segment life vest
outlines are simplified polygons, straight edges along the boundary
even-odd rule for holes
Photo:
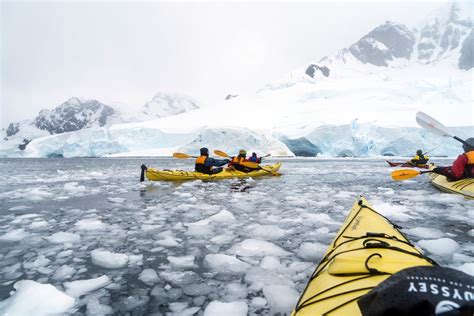
[[[207,156],[200,156],[196,158],[195,163],[195,171],[207,174],[211,174],[212,172],[212,166],[205,166],[205,162],[207,158]]]
[[[426,164],[428,162],[429,158],[428,156],[422,155],[420,156],[416,155],[411,159],[412,163],[419,164]]]
[[[470,151],[463,154],[468,158],[468,165],[474,165],[474,151]]]

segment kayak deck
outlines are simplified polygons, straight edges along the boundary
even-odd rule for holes
[[[375,211],[361,196],[356,202],[337,235],[325,254],[322,260],[312,275],[293,313],[294,316],[311,315],[346,315],[354,316],[361,315],[357,300],[393,274],[408,267],[437,265],[434,261],[426,257],[412,245],[404,235],[387,219]]]
[[[146,176],[149,181],[177,181],[200,180],[212,180],[236,178],[243,178],[279,175],[278,171],[282,164],[279,162],[273,165],[267,165],[261,166],[261,169],[247,173],[236,170],[232,168],[226,168],[220,173],[210,175],[194,171],[174,170],[162,170],[151,168],[146,169]]]
[[[474,199],[474,178],[469,178],[463,179],[456,181],[448,181],[446,177],[442,175],[434,173],[430,173],[429,176],[431,184],[438,189],[445,192],[450,193],[459,194],[469,199]],[[433,167],[429,169],[432,169],[436,166],[431,166]]]

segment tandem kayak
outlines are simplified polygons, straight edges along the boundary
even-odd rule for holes
[[[282,164],[279,162],[273,165],[265,165],[261,166],[261,169],[247,173],[236,170],[232,168],[225,168],[221,173],[210,175],[198,172],[179,170],[162,170],[151,168],[146,169],[145,174],[148,180],[155,181],[176,181],[199,180],[211,180],[235,178],[240,178],[257,177],[266,176],[279,175],[278,171]]]
[[[446,177],[442,175],[434,173],[429,173],[429,176],[431,184],[440,190],[445,192],[459,194],[465,197],[470,199],[474,199],[474,178],[469,178],[463,179],[456,181],[448,181]],[[435,168],[434,164],[429,170]]]
[[[435,262],[421,253],[398,229],[399,227],[393,224],[386,218],[374,210],[362,196],[353,206],[353,207],[335,238],[311,277],[293,312],[293,316],[314,315],[334,315],[353,316],[362,315],[358,305],[357,300],[393,274],[409,267],[422,266],[438,266]]]
[[[405,162],[393,162],[386,160],[386,161],[390,166],[391,167],[400,167],[417,168],[427,169],[431,166],[430,165],[426,164],[417,165],[413,165],[409,163]]]

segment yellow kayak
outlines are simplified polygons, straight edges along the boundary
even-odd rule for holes
[[[437,265],[434,261],[424,255],[412,245],[404,235],[386,218],[375,211],[364,198],[360,197],[355,203],[352,209],[325,255],[311,277],[293,312],[294,316],[312,315],[328,315],[353,316],[362,315],[357,303],[358,299],[393,274],[408,267]]]
[[[160,170],[152,168],[148,168],[145,173],[148,180],[155,181],[176,181],[199,180],[211,180],[235,178],[239,178],[256,177],[274,175],[279,175],[278,171],[282,164],[279,162],[273,165],[265,165],[261,166],[261,169],[247,173],[236,170],[232,168],[225,168],[221,173],[210,175],[198,172],[179,170]]]
[[[439,174],[431,173],[430,172],[429,176],[431,184],[440,190],[446,192],[451,193],[460,194],[469,199],[474,199],[474,178],[469,178],[463,179],[456,181],[449,182],[445,176]],[[430,170],[436,166],[432,165]]]

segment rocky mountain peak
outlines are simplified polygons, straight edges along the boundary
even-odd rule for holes
[[[39,115],[35,118],[34,123],[36,127],[42,130],[46,130],[51,134],[56,134],[80,130],[80,129],[106,125],[109,117],[115,114],[115,110],[109,106],[103,104],[96,100],[91,100],[73,97],[52,110],[44,110],[40,111]]]
[[[395,58],[404,58],[409,59],[412,53],[416,39],[415,33],[404,25],[396,22],[387,21],[386,23],[377,27],[366,35],[362,37],[359,41],[353,44],[349,47],[349,51],[360,61],[378,66],[388,66],[388,61],[392,60]]]

